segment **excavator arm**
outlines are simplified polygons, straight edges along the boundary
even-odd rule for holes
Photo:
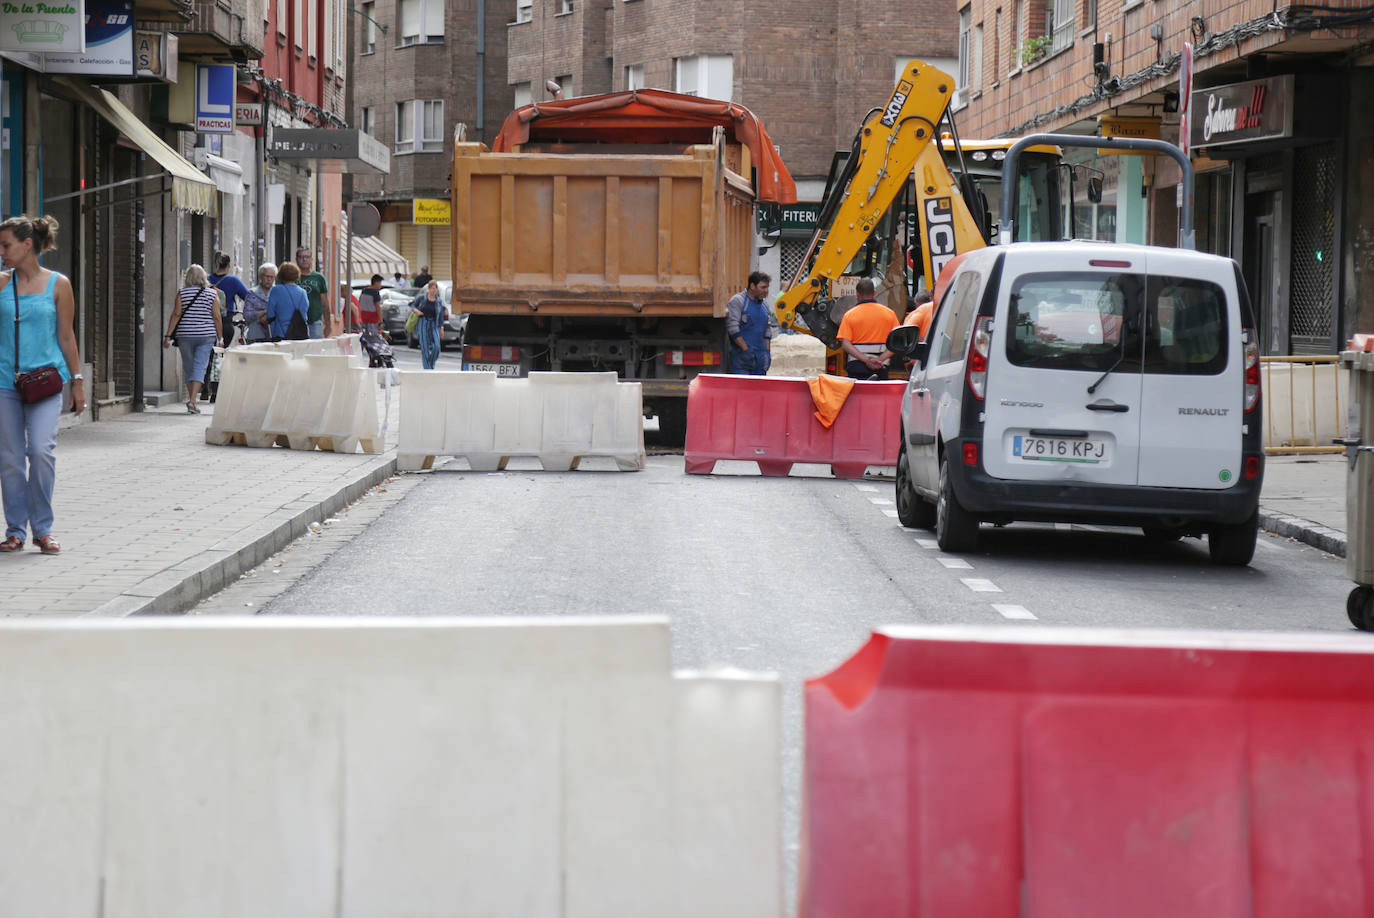
[[[872,111],[857,135],[852,155],[833,184],[820,212],[818,225],[797,278],[777,300],[776,309],[780,327],[808,332],[833,349],[837,347],[838,320],[831,316],[831,287],[865,244],[900,191],[914,175],[924,275],[932,286],[941,266],[959,252],[986,245],[985,237],[964,199],[958,183],[945,164],[937,141],[937,128],[946,111],[955,84],[951,76],[923,62],[913,60],[899,80],[885,109]]]

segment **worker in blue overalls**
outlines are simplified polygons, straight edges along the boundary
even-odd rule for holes
[[[779,328],[775,311],[767,301],[771,283],[770,275],[760,271],[750,273],[746,290],[735,294],[727,304],[726,328],[730,343],[730,372],[735,374],[766,375],[771,365],[771,339],[778,334]]]

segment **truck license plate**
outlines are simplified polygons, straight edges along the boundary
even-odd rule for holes
[[[1024,461],[1049,461],[1098,464],[1111,460],[1108,440],[1083,438],[1038,437],[1015,435],[1012,441],[1012,453],[1014,458]]]
[[[519,363],[489,363],[469,362],[464,365],[464,370],[494,372],[500,377],[517,377],[521,376]]]

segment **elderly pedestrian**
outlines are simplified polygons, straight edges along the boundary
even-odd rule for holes
[[[187,413],[194,414],[202,413],[196,404],[215,344],[223,335],[218,291],[209,282],[207,272],[200,264],[191,264],[185,273],[183,285],[178,292],[164,342],[164,349],[175,344],[180,352],[188,394]]]
[[[448,317],[438,282],[431,280],[424,291],[417,295],[411,306],[413,312],[418,313],[417,334],[420,344],[423,370],[434,369],[441,350],[441,327]]]
[[[275,283],[278,269],[275,264],[268,262],[262,264],[258,270],[257,285],[248,289],[243,312],[246,321],[245,340],[249,343],[268,340],[271,336],[267,319],[267,305],[271,290]]]
[[[27,402],[19,376],[54,368],[63,382],[70,382],[71,410],[84,413],[86,401],[74,323],[75,310],[73,289],[67,276],[40,266],[39,255],[55,247],[58,224],[53,218],[20,216],[0,222],[0,257],[11,271],[0,279],[0,495],[6,526],[0,553],[22,550],[26,536],[31,530],[35,543],[44,554],[57,554],[62,548],[51,532],[54,519],[52,503],[55,480],[55,453],[59,418],[65,401],[61,391]]]

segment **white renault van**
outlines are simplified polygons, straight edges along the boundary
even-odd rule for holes
[[[911,326],[894,331],[888,349],[918,359],[903,397],[896,488],[899,519],[906,526],[934,528],[943,551],[974,549],[980,522],[1055,521],[1137,526],[1156,539],[1206,535],[1214,563],[1246,565],[1254,553],[1263,465],[1258,351],[1251,308],[1237,265],[1230,259],[1181,249],[1082,242],[1017,243],[977,250],[965,257],[940,303],[926,342],[918,344]]]

